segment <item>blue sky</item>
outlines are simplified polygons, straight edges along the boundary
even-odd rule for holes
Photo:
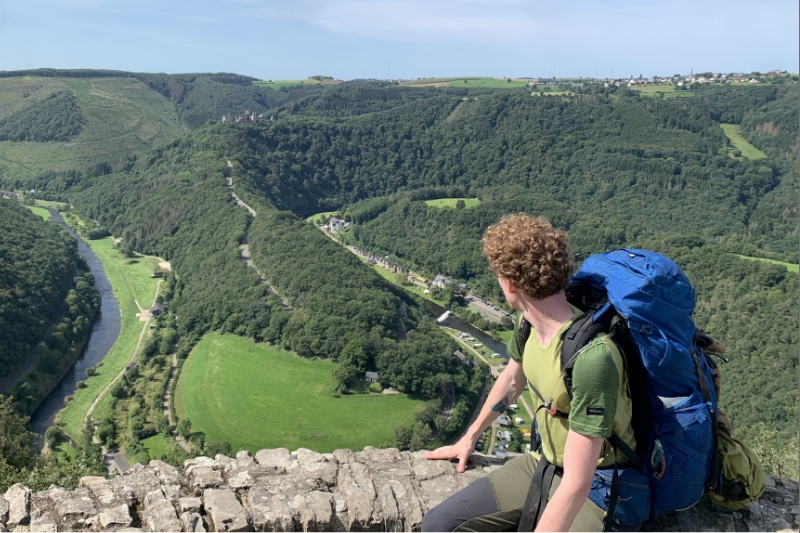
[[[798,70],[798,1],[779,0],[614,0],[530,1],[516,0],[191,0],[0,0],[0,70],[38,68],[100,68],[152,72],[234,72],[264,79],[298,79],[321,73],[342,79],[365,78],[414,78],[437,76],[546,76],[551,75],[601,77],[646,76],[709,71]]]

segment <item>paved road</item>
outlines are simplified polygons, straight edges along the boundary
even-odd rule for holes
[[[470,295],[465,297],[469,307],[478,311],[482,314],[487,321],[499,323],[506,315],[505,311],[492,309],[494,308],[478,299],[474,296]]]

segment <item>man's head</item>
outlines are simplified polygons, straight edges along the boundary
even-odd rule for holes
[[[566,234],[555,228],[545,219],[540,217],[532,218],[523,213],[503,217],[499,222],[489,227],[483,237],[484,251],[492,269],[499,277],[506,280],[518,290],[538,301],[565,290],[574,271]]]

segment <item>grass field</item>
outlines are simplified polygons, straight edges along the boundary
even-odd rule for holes
[[[34,202],[36,206],[45,207],[54,209],[58,209],[59,207],[67,205],[65,202],[50,201],[40,200],[36,199]]]
[[[171,448],[169,441],[161,434],[158,434],[141,440],[141,444],[146,448],[151,459],[158,459],[164,455],[168,454],[170,452]]]
[[[258,81],[260,82],[253,82],[253,86],[254,85],[262,87],[266,87],[276,89],[283,87],[287,87],[301,85],[316,85],[322,83],[315,79],[306,79],[304,80],[281,80],[270,82]]]
[[[79,439],[83,425],[83,420],[91,404],[100,392],[120,371],[126,364],[134,349],[143,325],[135,315],[139,312],[135,300],[144,308],[149,308],[152,303],[157,282],[149,276],[157,266],[157,260],[150,258],[129,259],[114,249],[112,236],[98,240],[87,240],[89,245],[102,262],[121,309],[121,329],[119,337],[98,368],[96,374],[86,380],[87,387],[76,391],[74,398],[58,415],[57,421],[64,431],[75,440]],[[97,420],[110,415],[111,395],[106,395],[94,410],[93,418]]]
[[[786,267],[788,271],[796,273],[800,273],[800,265],[781,261],[763,258],[752,257],[738,254],[734,254],[739,258],[744,260],[759,261],[763,262],[782,266]]]
[[[470,208],[479,205],[480,201],[476,198],[441,198],[443,199],[427,200],[425,202],[427,205],[441,208],[442,207],[447,207],[454,208],[458,200],[463,200],[465,203],[465,208]]]
[[[182,130],[171,102],[135,79],[129,78],[66,78],[44,77],[13,77],[0,79],[0,119],[43,99],[56,91],[70,91],[76,96],[85,122],[81,133],[69,142],[0,142],[0,175],[12,175],[23,178],[35,176],[49,170],[65,170],[73,168],[85,168],[102,161],[121,156],[127,153],[164,145],[181,135]]]
[[[735,124],[720,124],[725,134],[730,140],[733,147],[729,149],[729,156],[734,157],[732,153],[735,148],[741,151],[742,156],[751,159],[759,159],[767,157],[763,152],[756,148],[740,135],[740,126]]]
[[[35,214],[39,216],[45,220],[49,220],[51,216],[49,211],[43,207],[29,206],[26,205],[25,207],[32,211]]]
[[[193,431],[204,431],[206,441],[223,440],[230,442],[234,451],[245,449],[255,452],[259,449],[285,447],[291,450],[304,447],[321,452],[330,452],[339,448],[359,450],[368,445],[381,447],[393,444],[395,426],[413,424],[415,413],[424,407],[424,403],[400,394],[392,395],[372,394],[334,397],[330,394],[336,384],[332,374],[336,364],[332,361],[303,359],[277,348],[252,342],[239,336],[208,333],[195,347],[183,367],[176,389],[175,405],[179,418],[189,417]]]
[[[508,81],[504,78],[482,77],[456,77],[454,78],[430,78],[401,82],[401,85],[412,87],[441,87],[445,86],[454,87],[470,87],[493,88],[516,88],[528,86],[528,83],[523,81]]]
[[[306,221],[311,222],[315,224],[317,220],[324,216],[329,218],[334,215],[340,216],[338,211],[332,211],[328,212],[323,212],[315,214],[310,216],[305,219]]]

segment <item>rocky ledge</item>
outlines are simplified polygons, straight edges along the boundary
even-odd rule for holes
[[[503,461],[475,454],[467,473],[458,475],[452,462],[424,460],[424,452],[413,453],[367,447],[362,451],[338,450],[331,454],[320,454],[303,448],[291,453],[288,449],[261,450],[253,457],[248,451],[239,452],[234,459],[219,455],[214,459],[202,457],[186,461],[181,469],[156,460],[145,466],[137,465],[128,472],[115,478],[83,477],[77,490],[68,491],[54,486],[38,494],[17,483],[0,498],[0,531],[407,531],[418,530],[424,513],[457,490],[501,465]],[[761,501],[738,513],[712,509],[706,500],[687,511],[667,515],[645,525],[645,530],[672,531],[770,531],[798,528],[798,485],[794,481],[769,479],[769,487]]]

